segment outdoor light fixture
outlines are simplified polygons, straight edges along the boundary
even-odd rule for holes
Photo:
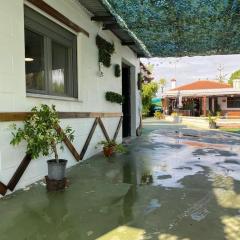
[[[101,62],[99,62],[99,72],[98,73],[100,77],[103,77],[104,76],[103,69],[103,63]]]
[[[25,60],[25,62],[31,62],[35,60],[32,58],[26,57]]]

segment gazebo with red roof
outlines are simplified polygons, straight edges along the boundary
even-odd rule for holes
[[[217,111],[221,111],[221,113],[226,115],[230,112],[240,112],[240,80],[235,80],[234,87],[228,84],[212,80],[200,80],[187,84],[173,88],[169,90],[163,95],[165,112],[170,114],[174,111],[178,111],[184,115],[191,116],[200,116],[202,115],[206,116],[208,112],[216,113]]]

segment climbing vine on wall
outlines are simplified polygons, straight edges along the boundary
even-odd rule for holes
[[[111,56],[113,53],[115,49],[113,44],[110,43],[98,35],[96,37],[96,44],[98,48],[99,52],[99,57],[98,61],[104,63],[102,64],[106,67],[110,67],[111,65]]]
[[[114,69],[115,77],[120,77],[121,73],[121,69],[119,64],[116,64]]]
[[[109,91],[105,93],[105,96],[106,100],[111,102],[114,103],[122,104],[124,99],[122,95],[121,94],[110,91]]]

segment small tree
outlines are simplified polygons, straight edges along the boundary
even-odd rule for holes
[[[238,70],[234,72],[231,74],[229,81],[228,79],[228,82],[231,86],[232,84],[233,86],[233,80],[238,79],[240,79],[240,70]]]
[[[150,110],[151,104],[151,100],[156,94],[158,90],[158,84],[155,82],[149,82],[151,83],[143,84],[142,89],[142,96],[143,112],[146,114],[148,114]]]
[[[60,121],[54,105],[50,107],[48,105],[42,104],[39,108],[35,107],[31,108],[31,113],[28,118],[24,122],[23,128],[17,128],[15,124],[12,125],[14,131],[12,132],[13,138],[10,143],[13,145],[18,145],[24,139],[27,143],[27,149],[26,153],[30,155],[33,159],[38,158],[41,153],[44,157],[54,153],[56,161],[59,162],[59,157],[57,147],[58,144],[63,151],[63,141],[66,135],[70,141],[74,141],[74,131],[68,126],[62,131],[59,126]]]
[[[166,79],[162,78],[159,80],[159,82],[161,89],[161,93],[163,93],[163,90],[166,85],[167,82]]]

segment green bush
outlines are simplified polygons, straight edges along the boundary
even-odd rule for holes
[[[31,113],[24,122],[24,126],[21,128],[17,128],[15,123],[12,125],[13,131],[12,133],[13,137],[10,143],[13,145],[17,145],[23,140],[27,142],[27,148],[26,153],[30,155],[33,159],[39,157],[41,153],[44,157],[54,153],[56,161],[58,162],[59,158],[58,156],[57,145],[60,145],[60,149],[63,149],[63,142],[66,135],[70,141],[74,141],[74,132],[70,127],[66,127],[64,130],[60,130],[59,125],[60,121],[54,105],[50,106],[43,104],[39,107],[34,107],[31,109]]]
[[[158,84],[155,82],[149,82],[151,83],[143,84],[142,87],[142,96],[143,112],[144,114],[148,115],[151,110],[151,105],[152,105],[151,101],[152,99],[156,94],[158,90]]]
[[[96,37],[96,45],[98,46],[99,52],[99,62],[102,62],[105,67],[110,67],[111,65],[111,56],[113,53],[115,49],[114,46],[114,44],[109,43],[109,42],[102,38],[98,35]]]
[[[106,92],[105,96],[106,100],[114,103],[122,104],[123,102],[123,96],[120,94],[113,92],[110,91]]]
[[[115,67],[114,72],[115,70],[115,75],[116,77],[120,77],[121,75],[121,69],[119,64],[116,64]]]

